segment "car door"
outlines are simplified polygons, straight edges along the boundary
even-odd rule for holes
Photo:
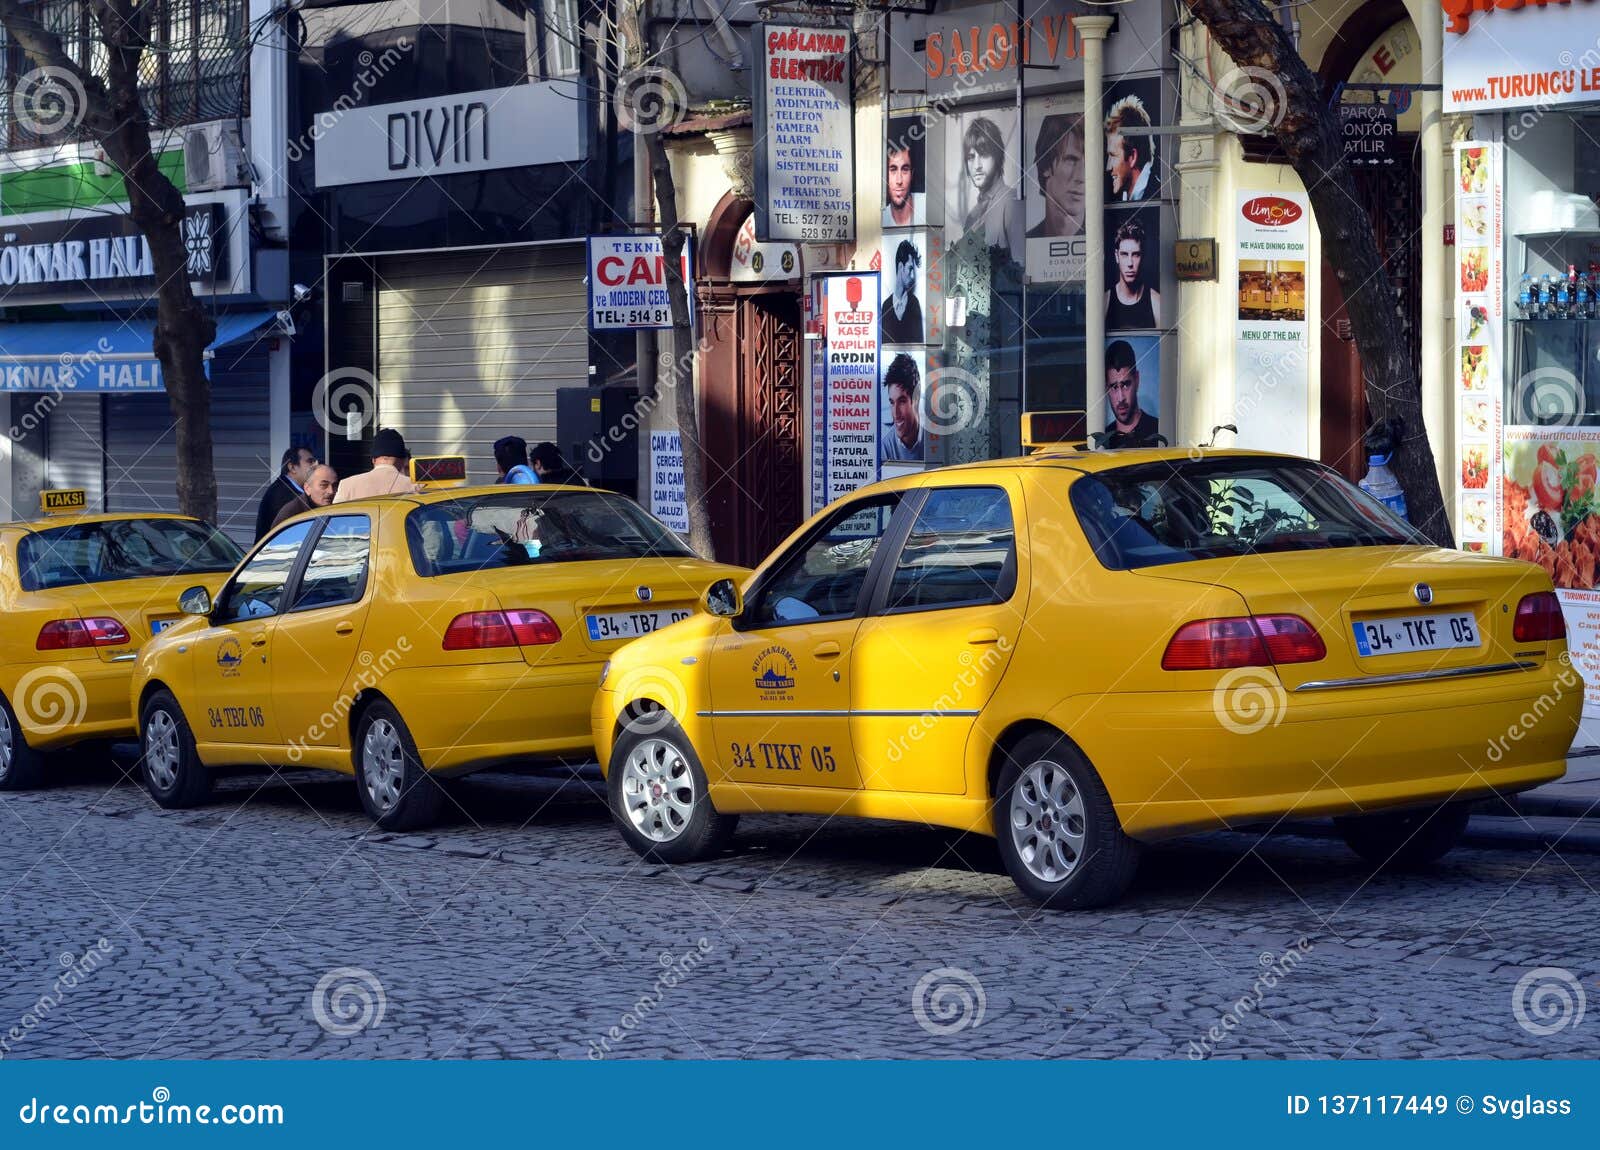
[[[709,678],[716,757],[722,779],[745,784],[840,788],[857,788],[861,783],[850,748],[851,651],[874,565],[902,495],[894,493],[854,500],[836,509],[793,545],[752,590],[744,611],[713,645]]]
[[[277,619],[272,642],[282,673],[273,677],[272,699],[282,741],[297,749],[348,747],[346,718],[356,689],[350,682],[371,602],[368,592],[373,540],[372,518],[365,514],[341,514],[322,517],[285,609]],[[374,652],[367,656],[368,666],[382,653]]]
[[[912,521],[894,555],[887,557],[853,646],[851,672],[853,691],[850,737],[865,788],[891,791],[954,794],[965,790],[964,751],[977,718],[1007,668],[1022,626],[1028,584],[1025,552],[1019,552],[1016,524],[1024,522],[1021,486],[1009,479],[968,486],[940,486],[921,492],[905,513]]]
[[[288,525],[264,541],[221,590],[210,618],[210,626],[196,634],[188,644],[194,670],[194,699],[184,707],[203,757],[212,765],[240,761],[232,756],[241,748],[279,743],[279,729],[270,697],[274,667],[272,636],[290,580],[316,521],[310,521]]]

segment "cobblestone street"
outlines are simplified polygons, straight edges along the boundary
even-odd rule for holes
[[[1208,835],[1152,850],[1128,899],[1108,912],[1038,915],[1018,899],[989,842],[898,826],[772,817],[744,819],[731,853],[708,864],[672,870],[640,863],[617,837],[588,777],[556,781],[487,774],[454,786],[461,808],[449,824],[425,835],[373,834],[347,780],[307,774],[227,779],[206,808],[166,813],[114,772],[80,772],[48,791],[0,796],[0,1034],[9,1058],[832,1057],[1524,1057],[1593,1055],[1600,1017],[1541,1036],[1513,1015],[1514,988],[1534,968],[1563,967],[1596,995],[1600,933],[1594,912],[1600,855],[1540,847],[1461,848],[1429,875],[1374,876],[1336,841],[1312,835]]]

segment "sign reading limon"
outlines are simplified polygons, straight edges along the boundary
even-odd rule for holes
[[[57,514],[85,510],[87,506],[86,489],[52,489],[41,491],[40,498],[41,511],[45,514]]]
[[[410,477],[412,481],[429,489],[465,485],[467,477],[467,465],[465,456],[435,456],[431,457],[413,457],[410,462]]]

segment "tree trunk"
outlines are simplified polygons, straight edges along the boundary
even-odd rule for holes
[[[1405,492],[1410,521],[1437,545],[1454,546],[1423,413],[1420,380],[1414,375],[1393,291],[1376,245],[1370,221],[1358,200],[1345,159],[1338,120],[1322,100],[1320,84],[1272,13],[1258,0],[1188,0],[1189,8],[1238,67],[1259,80],[1254,86],[1278,106],[1251,110],[1252,119],[1270,118],[1272,132],[1306,187],[1327,260],[1338,278],[1363,366],[1365,390],[1371,424],[1396,417],[1403,421],[1404,440],[1389,464]]]
[[[679,214],[668,154],[660,132],[636,133],[636,147],[641,140],[647,149],[662,233],[667,285],[673,326],[671,332],[673,370],[666,383],[673,388],[675,414],[683,451],[685,501],[691,547],[702,556],[712,557],[714,553],[706,495],[704,447],[699,438],[696,393],[693,382],[694,337],[690,323],[686,289],[682,276],[681,257],[686,237],[679,227]]]

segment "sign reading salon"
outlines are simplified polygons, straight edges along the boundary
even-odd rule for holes
[[[441,97],[324,111],[314,116],[309,135],[313,142],[315,181],[320,188],[584,160],[587,151],[582,102],[552,83],[531,83]]]

